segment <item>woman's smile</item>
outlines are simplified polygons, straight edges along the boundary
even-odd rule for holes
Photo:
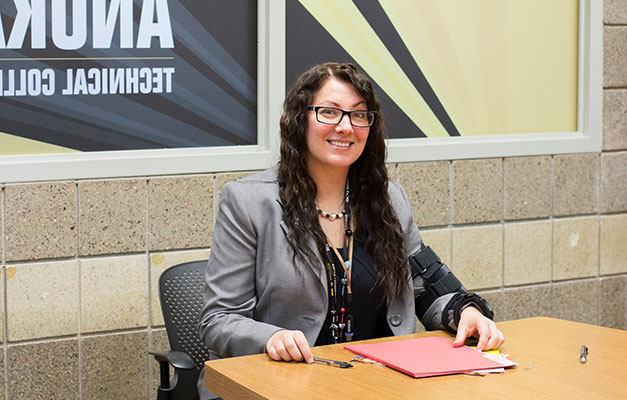
[[[328,140],[328,144],[329,143],[332,145],[340,147],[347,148],[353,143],[349,142],[342,142],[334,140]]]

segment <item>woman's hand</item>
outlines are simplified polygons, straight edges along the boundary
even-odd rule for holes
[[[279,330],[270,337],[266,344],[266,351],[270,358],[277,361],[300,361],[304,359],[307,363],[313,363],[313,359],[314,357],[309,345],[303,333],[297,330]]]
[[[469,306],[462,311],[458,327],[456,338],[453,344],[456,347],[462,346],[467,338],[471,336],[478,337],[477,349],[481,350],[498,349],[504,342],[504,335],[496,326],[494,322],[486,317],[475,307]]]

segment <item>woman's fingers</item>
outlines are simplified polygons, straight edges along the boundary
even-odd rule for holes
[[[314,357],[310,347],[304,335],[301,331],[295,331],[296,333],[294,337],[294,340],[303,359],[308,363],[313,363],[313,359]]]
[[[468,307],[462,311],[458,326],[458,330],[456,338],[454,342],[454,346],[461,346],[467,338],[476,333],[478,338],[477,349],[479,350],[498,349],[504,342],[504,336],[493,321],[485,317],[480,311],[473,307]]]
[[[309,363],[313,362],[313,355],[304,334],[300,331],[281,330],[273,334],[267,342],[266,345],[266,350],[268,354],[273,360],[294,361],[301,361],[303,359]]]
[[[493,328],[491,328],[490,338],[487,343],[486,348],[487,349],[497,349],[503,345],[504,341],[504,336],[502,332],[497,328],[495,324],[494,324]]]

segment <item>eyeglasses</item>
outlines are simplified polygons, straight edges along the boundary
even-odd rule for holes
[[[357,127],[368,127],[373,124],[376,113],[375,111],[367,111],[363,110],[347,111],[335,107],[317,106],[308,106],[307,109],[315,111],[317,121],[324,124],[335,125],[340,123],[344,115],[348,115],[352,126]]]

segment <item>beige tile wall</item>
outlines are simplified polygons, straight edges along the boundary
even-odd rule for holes
[[[6,259],[10,261],[70,257],[76,255],[76,237],[77,233],[76,206],[76,187],[72,182],[56,182],[51,183],[20,185],[9,185],[5,187],[6,237]]]
[[[599,246],[598,221],[598,217],[585,217],[583,218],[559,219],[554,220],[554,234],[553,249],[554,253],[553,268],[553,280],[563,280],[596,276],[598,269]]]
[[[124,179],[69,181],[2,185],[0,193],[1,260],[0,303],[0,340],[4,351],[0,352],[1,391],[11,399],[101,399],[106,398],[153,399],[157,383],[157,365],[147,355],[148,349],[168,346],[156,293],[159,273],[175,263],[207,258],[221,187],[226,183],[249,173]],[[547,315],[627,330],[627,8],[625,0],[605,0],[603,153],[430,162],[389,165],[390,175],[405,185],[425,241],[432,246],[470,289],[476,290],[490,301],[499,320]]]
[[[437,162],[396,164],[389,167],[389,171],[391,178],[400,182],[407,193],[409,200],[413,206],[413,211],[415,220],[420,221],[423,225],[432,226],[445,226],[450,224],[450,163],[445,161]]]
[[[601,248],[600,267],[600,274],[605,275],[627,273],[627,214],[617,214],[613,215],[601,216],[601,229],[600,244]]]
[[[479,159],[477,160],[463,160],[453,161],[453,217],[454,224],[460,224],[499,221],[503,219],[503,159]]]
[[[7,356],[8,373],[7,375],[8,399],[80,399],[79,378],[79,346],[77,338],[73,338],[27,344],[18,344],[8,347]]]
[[[598,184],[599,168],[599,158],[598,154],[587,154],[581,155],[562,155],[554,157],[554,214],[558,216],[563,216],[595,213],[597,210],[599,186]]]
[[[552,210],[552,159],[549,155],[539,157],[524,157],[508,158],[504,160],[504,220],[510,220],[541,218],[550,217]]]
[[[147,191],[147,183],[145,179],[99,181],[86,181],[78,182],[78,193],[79,256],[85,256],[122,253],[131,253],[144,251],[146,247]]]
[[[156,250],[183,249],[187,248],[210,247],[213,223],[213,176],[206,176],[157,178],[150,180],[149,192],[150,250]],[[189,195],[193,193],[194,197]]]
[[[80,298],[81,312],[81,332],[85,333],[134,328],[147,326],[149,321],[148,315],[148,263],[145,255],[133,255],[129,256],[117,256],[98,258],[80,259],[81,294]]]
[[[31,264],[11,265],[6,268],[6,296],[7,328],[8,340],[12,342],[24,340],[59,336],[74,335],[78,334],[79,314],[79,274],[78,261],[74,260],[61,261],[37,262]]]
[[[552,242],[553,227],[550,220],[543,219],[538,221],[522,222],[509,222],[504,225],[504,286],[525,285],[551,281],[551,275],[553,243]]]
[[[502,286],[503,254],[503,228],[501,224],[495,225],[491,224],[470,227],[454,228],[453,233],[451,270],[463,283],[466,288],[473,291],[481,289],[496,288]]]

